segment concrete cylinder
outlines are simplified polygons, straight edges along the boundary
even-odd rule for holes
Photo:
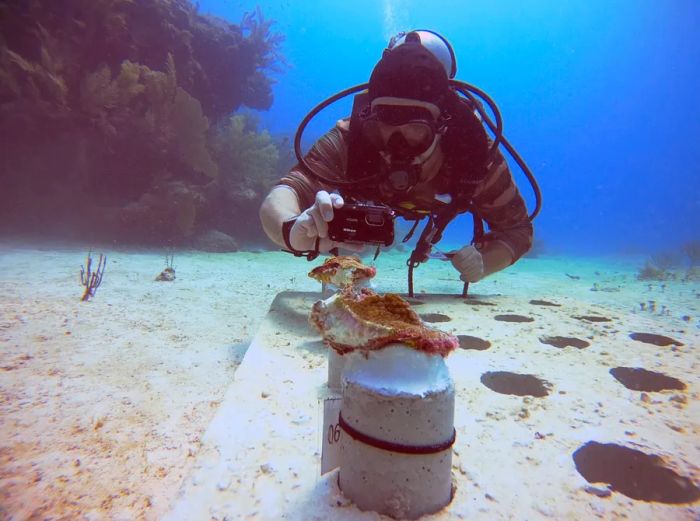
[[[335,391],[340,392],[342,387],[341,376],[347,357],[339,354],[332,348],[328,347],[328,389]]]
[[[452,497],[452,443],[454,439],[454,387],[443,359],[438,355],[429,355],[401,345],[395,345],[369,354],[367,358],[361,354],[348,355],[342,378],[343,398],[341,414],[344,431],[341,437],[339,484],[342,492],[362,510],[370,510],[396,518],[413,519],[438,511],[448,504]]]

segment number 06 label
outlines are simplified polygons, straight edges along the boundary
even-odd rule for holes
[[[343,435],[342,430],[339,425],[339,415],[342,403],[342,398],[338,397],[333,397],[324,399],[322,438],[321,465],[321,474],[325,474],[339,466],[340,446],[340,441]]]

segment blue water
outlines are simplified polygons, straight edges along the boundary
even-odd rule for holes
[[[543,212],[535,223],[536,235],[550,250],[589,254],[652,251],[673,248],[688,240],[700,238],[700,160],[697,155],[700,132],[700,37],[700,2],[693,0],[653,1],[638,0],[602,1],[452,1],[388,0],[273,2],[203,0],[199,10],[236,22],[259,3],[265,17],[277,20],[273,28],[287,36],[281,50],[289,66],[276,75],[273,107],[260,115],[264,127],[274,132],[292,132],[309,109],[335,92],[366,81],[390,36],[403,29],[426,28],[438,31],[451,41],[458,59],[458,78],[484,89],[497,102],[505,120],[505,134],[534,171],[544,194]],[[309,137],[317,137],[349,110],[349,103],[340,103],[308,128]],[[444,235],[448,242],[458,241],[471,227],[465,219],[455,221]],[[530,209],[535,202],[526,179],[513,167]]]

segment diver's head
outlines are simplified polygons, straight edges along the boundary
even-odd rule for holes
[[[436,32],[429,30],[415,30],[407,32],[400,32],[391,38],[384,52],[387,53],[407,42],[416,41],[431,52],[441,63],[450,79],[455,78],[457,69],[456,62],[456,57],[453,48],[446,38]]]
[[[423,164],[435,153],[442,135],[445,131],[447,117],[443,108],[452,94],[447,74],[441,62],[426,47],[410,39],[385,54],[375,67],[369,80],[368,95],[369,103],[360,115],[362,135],[379,152],[387,168],[387,180],[395,191],[405,191],[414,186],[420,179]]]

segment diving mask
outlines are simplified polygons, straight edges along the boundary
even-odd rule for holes
[[[436,135],[441,133],[438,122],[441,110],[436,106],[430,103],[399,98],[377,98],[372,102],[367,113],[362,116],[362,131],[367,140],[379,150],[402,156],[417,156],[428,150],[434,142]]]

